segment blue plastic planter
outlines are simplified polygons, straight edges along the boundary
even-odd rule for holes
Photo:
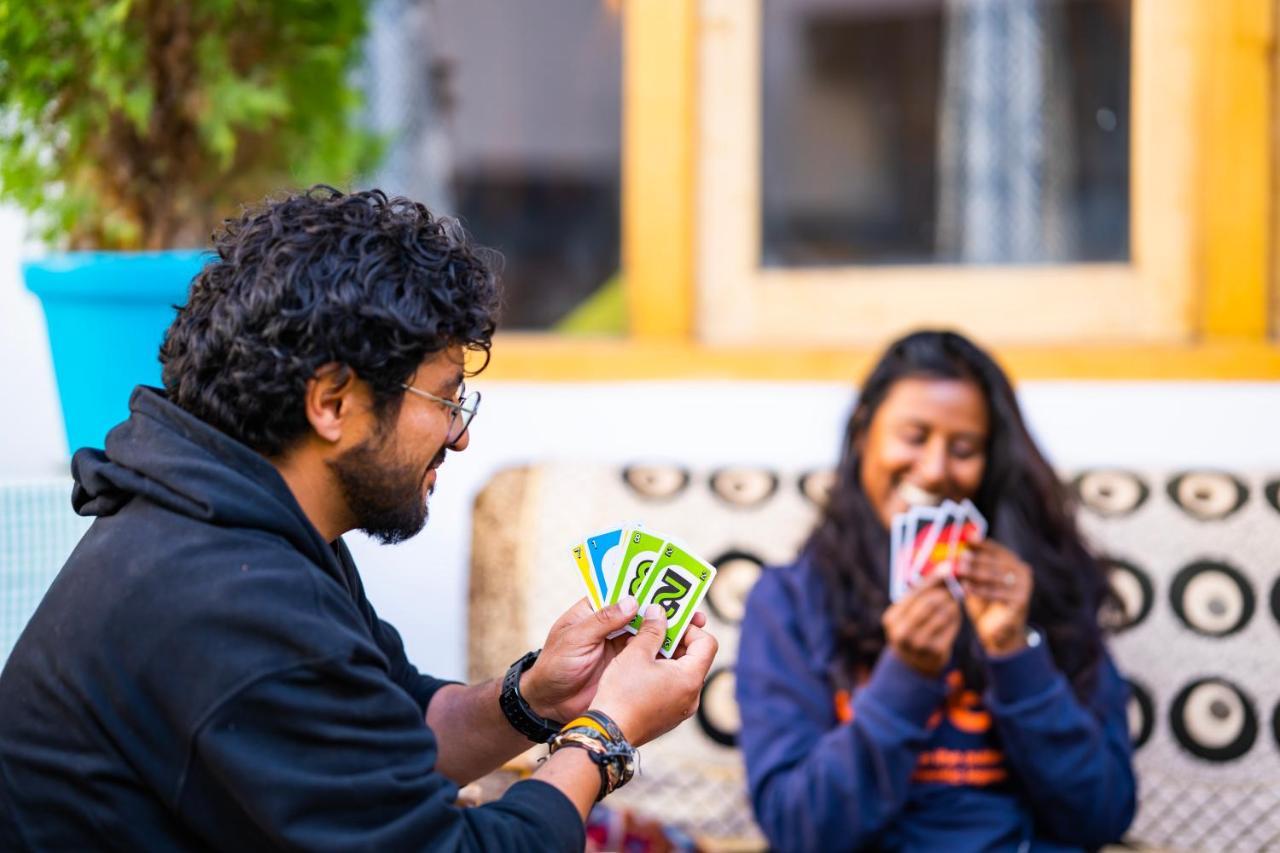
[[[84,446],[102,447],[106,432],[126,417],[128,398],[135,384],[160,385],[159,347],[177,306],[185,303],[191,280],[211,256],[198,250],[144,253],[75,252],[56,255],[22,265],[27,287],[42,300],[69,447],[73,451]]]

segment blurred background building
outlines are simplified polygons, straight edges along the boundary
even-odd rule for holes
[[[1275,3],[1270,0],[559,0],[381,0],[373,5],[361,77],[368,123],[391,141],[374,183],[461,216],[478,238],[506,256],[507,315],[488,371],[474,382],[486,395],[470,449],[445,465],[426,533],[395,549],[356,542],[373,600],[400,629],[420,666],[444,676],[464,675],[471,499],[497,469],[552,458],[816,467],[832,463],[854,387],[884,342],[920,325],[958,327],[992,349],[1015,377],[1034,428],[1058,465],[1280,470],[1276,267]],[[0,356],[8,367],[6,412],[0,427],[0,479],[64,476],[68,457],[39,303],[22,287],[18,261],[39,253],[20,214],[0,212]]]

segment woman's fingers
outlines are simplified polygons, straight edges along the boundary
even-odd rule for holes
[[[1006,601],[1012,593],[1013,600],[1029,596],[1032,577],[1029,567],[1010,552],[999,554],[988,552],[969,552],[963,555],[957,569],[957,574],[975,594],[987,595]]]
[[[925,672],[935,673],[942,668],[950,657],[952,646],[960,625],[959,607],[939,577],[919,588],[886,613],[885,626],[888,641],[911,665]]]
[[[940,582],[932,582],[919,588],[903,601],[895,624],[899,631],[905,633],[913,633],[918,630],[920,625],[929,620],[932,615],[952,601],[950,593]]]
[[[949,597],[942,603],[919,624],[914,635],[926,644],[939,640],[944,640],[953,628],[958,628],[960,622],[959,609],[955,601]]]
[[[976,544],[962,555],[956,570],[967,593],[966,603],[981,602],[982,608],[970,608],[970,618],[984,647],[990,652],[1003,653],[1016,649],[1025,632],[1025,625],[1034,584],[1034,576],[1030,567],[1012,551],[992,539]]]
[[[997,602],[1014,605],[1022,601],[1023,597],[1017,590],[1001,585],[987,585],[966,581],[962,583],[968,597],[981,599],[987,602]]]

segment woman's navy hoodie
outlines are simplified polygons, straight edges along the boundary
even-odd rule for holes
[[[105,452],[82,450],[74,458],[76,509],[97,518],[52,585],[0,674],[0,850],[50,849],[192,850],[582,850],[586,835],[576,808],[560,791],[536,780],[517,783],[499,802],[471,810],[455,807],[456,785],[436,771],[437,739],[423,717],[433,694],[444,682],[419,674],[407,660],[398,633],[375,615],[345,545],[322,540],[275,469],[264,458],[168,402],[154,390],[138,389],[131,400],[131,418],[108,435]]]
[[[956,670],[936,679],[920,675],[886,649],[865,681],[845,693],[838,671],[835,637],[822,579],[804,559],[792,567],[766,571],[748,599],[736,672],[737,697],[742,719],[741,741],[756,818],[772,845],[780,851],[885,850],[1066,850],[1095,848],[1121,838],[1135,812],[1135,787],[1126,714],[1128,687],[1107,657],[1103,660],[1089,701],[1080,703],[1043,644],[988,662],[988,687],[981,696],[965,688]]]

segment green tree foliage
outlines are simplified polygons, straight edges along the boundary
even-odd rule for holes
[[[361,100],[350,79],[365,30],[365,0],[0,0],[0,196],[31,212],[47,240],[73,248],[150,249],[204,245],[212,228],[248,199],[319,181],[341,185],[375,164],[378,142],[354,123]]]

